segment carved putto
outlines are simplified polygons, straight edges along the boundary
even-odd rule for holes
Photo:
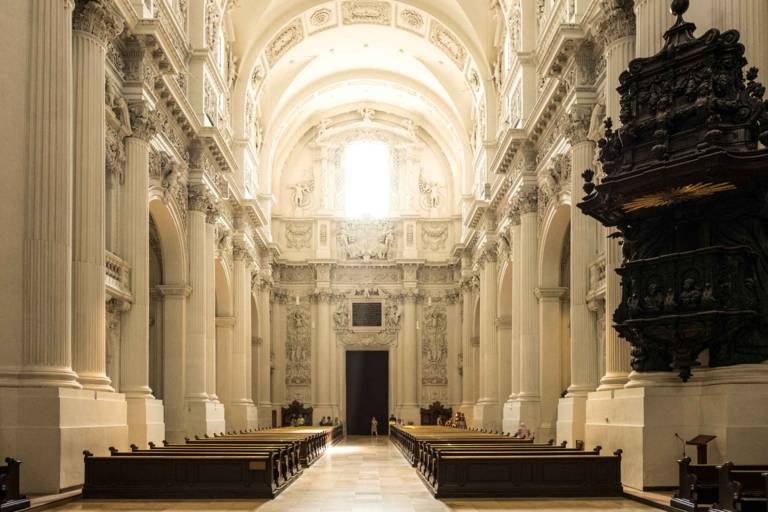
[[[421,206],[425,209],[435,209],[439,207],[440,203],[440,185],[438,181],[430,181],[424,178],[423,169],[420,169],[419,176],[419,191],[421,195]]]
[[[292,193],[292,203],[295,208],[307,208],[311,206],[312,202],[312,194],[315,189],[315,181],[313,177],[297,182],[290,186]]]

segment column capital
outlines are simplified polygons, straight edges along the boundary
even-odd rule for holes
[[[538,192],[536,188],[533,188],[525,191],[521,191],[513,200],[513,203],[520,215],[523,215],[538,212]]]
[[[188,209],[192,211],[198,211],[206,214],[206,217],[211,207],[211,200],[209,192],[206,186],[202,184],[196,184],[190,186],[188,190]]]
[[[104,47],[111,40],[118,36],[123,30],[123,22],[119,15],[112,10],[103,0],[77,0],[75,4],[72,19],[73,31],[86,33],[94,37]]]
[[[205,212],[206,214],[206,223],[211,224],[216,224],[220,216],[220,213],[216,205],[211,200],[209,205]]]
[[[315,289],[310,295],[310,300],[315,303],[329,303],[333,301],[335,297],[331,289]]]
[[[132,132],[130,136],[148,142],[155,136],[159,128],[160,121],[158,112],[150,109],[147,103],[143,101],[129,103],[128,107]]]
[[[598,29],[596,33],[605,48],[622,39],[634,36],[636,31],[635,14],[633,7],[634,2],[630,1],[614,0],[601,0],[601,5],[603,13],[602,17],[598,21]]]
[[[572,106],[566,117],[565,131],[565,135],[572,147],[584,142],[588,142],[593,108],[594,104],[578,104]]]

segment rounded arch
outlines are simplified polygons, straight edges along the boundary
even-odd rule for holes
[[[538,258],[539,280],[539,286],[543,288],[549,288],[562,286],[560,276],[560,272],[563,255],[563,243],[569,233],[570,225],[570,204],[566,202],[553,201],[546,211],[543,224],[542,233],[543,233]]]
[[[163,284],[184,284],[188,282],[187,259],[183,223],[175,211],[166,204],[158,194],[150,194],[149,201],[149,211],[157,230],[163,261]]]
[[[215,305],[216,316],[221,317],[231,317],[233,314],[233,296],[230,270],[222,258],[217,258],[215,264]]]

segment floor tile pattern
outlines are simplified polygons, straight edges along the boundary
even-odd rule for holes
[[[78,500],[57,508],[56,511],[187,511],[332,512],[379,512],[505,511],[509,510],[542,512],[561,511],[595,512],[602,511],[646,512],[654,509],[630,500],[618,499],[587,500],[583,499],[559,500],[436,500],[431,496],[413,468],[409,466],[397,449],[384,437],[374,439],[357,437],[348,439],[330,450],[287,489],[273,501],[224,501],[202,502],[159,501],[147,502],[109,501],[88,501]]]

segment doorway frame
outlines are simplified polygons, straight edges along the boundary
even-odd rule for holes
[[[341,350],[338,351],[339,357],[337,363],[339,370],[339,389],[340,407],[339,416],[344,418],[344,433],[347,434],[347,362],[347,351],[365,351],[388,352],[388,414],[384,421],[388,421],[389,414],[398,413],[395,409],[398,402],[395,395],[397,388],[397,373],[396,358],[398,354],[395,346],[391,345],[364,345],[346,344],[341,346]]]

